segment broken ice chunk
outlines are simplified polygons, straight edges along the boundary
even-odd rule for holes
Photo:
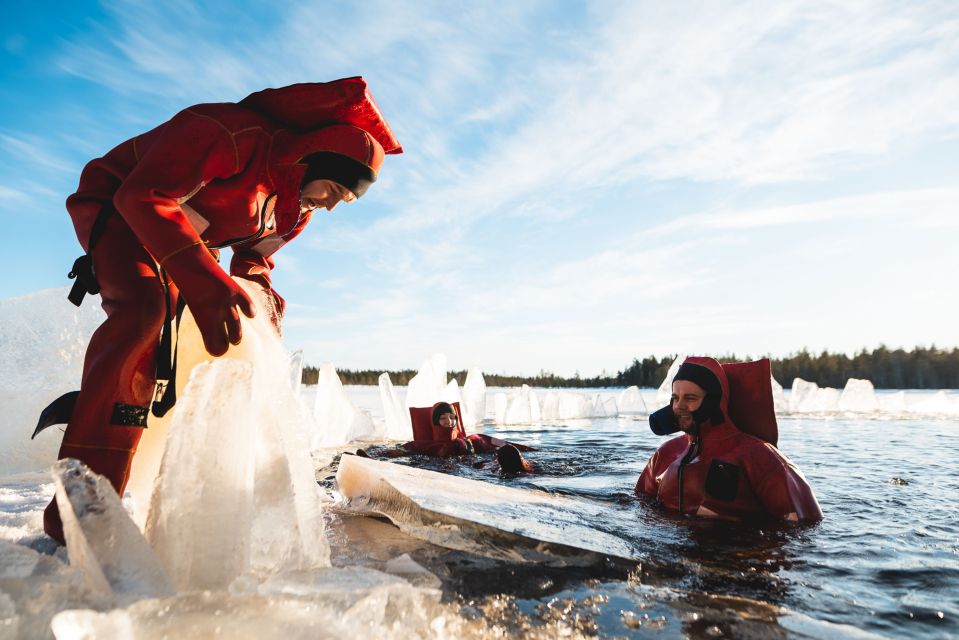
[[[112,486],[106,478],[93,472],[81,462],[73,459],[63,459],[53,465],[53,476],[56,487],[56,494],[71,564],[82,572],[92,590],[106,594],[114,594],[123,599],[135,600],[142,598],[168,596],[174,593],[173,585],[159,561],[126,511]]]

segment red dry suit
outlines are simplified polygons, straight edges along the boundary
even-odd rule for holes
[[[722,392],[718,405],[724,419],[715,425],[712,418],[700,424],[698,436],[687,433],[667,441],[650,458],[635,487],[635,493],[654,496],[668,509],[681,511],[686,514],[736,519],[764,514],[790,521],[819,521],[822,517],[822,511],[811,488],[798,468],[775,447],[777,431],[772,405],[769,360],[721,365],[712,358],[690,357],[685,362],[704,367],[718,379]],[[749,428],[741,430],[733,420],[740,421]]]
[[[481,434],[467,435],[464,429],[460,404],[456,402],[450,404],[454,409],[458,419],[455,427],[449,430],[432,423],[433,412],[443,403],[437,403],[428,408],[410,407],[410,411],[414,440],[401,445],[404,449],[412,453],[420,453],[443,458],[461,455],[490,453],[507,444],[511,444],[521,451],[531,451],[530,447],[513,443]],[[530,466],[527,471],[533,470]]]
[[[89,254],[107,318],[92,336],[85,358],[81,385],[58,456],[77,458],[108,478],[122,496],[156,385],[158,335],[181,293],[202,328],[231,322],[208,311],[215,298],[217,312],[228,307],[238,325],[235,308],[221,303],[232,299],[243,309],[251,301],[220,267],[209,247],[233,247],[230,274],[259,282],[269,291],[273,253],[300,233],[310,220],[310,212],[300,214],[300,187],[308,167],[299,161],[319,151],[368,173],[367,184],[375,178],[386,154],[402,151],[361,77],[326,83],[307,83],[256,92],[238,103],[202,104],[187,108],[154,129],[130,139],[84,167],[77,190],[66,203],[82,247]],[[45,531],[62,542],[62,529],[54,501],[44,514]],[[226,341],[215,345],[211,353],[224,352]],[[279,314],[283,300],[275,295]]]

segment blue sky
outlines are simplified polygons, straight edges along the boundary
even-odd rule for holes
[[[479,367],[494,372],[584,374],[618,371],[639,355],[676,353],[784,354],[803,348],[851,352],[867,346],[957,345],[959,242],[959,7],[955,2],[343,2],[172,2],[13,3],[0,30],[0,213],[8,238],[0,259],[0,300],[66,284],[65,275],[80,249],[63,206],[85,162],[194,103],[238,100],[263,88],[363,74],[407,153],[387,158],[378,182],[362,200],[315,218],[306,232],[277,254],[276,287],[289,303],[284,332],[290,348],[305,348],[307,362],[333,361],[338,367],[414,367],[434,351],[447,352],[451,368]]]

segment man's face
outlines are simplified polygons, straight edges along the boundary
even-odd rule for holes
[[[457,416],[453,413],[446,413],[441,415],[438,421],[438,426],[445,429],[452,429],[456,427],[457,421]]]
[[[311,181],[305,185],[301,191],[300,200],[300,211],[302,215],[308,213],[321,207],[331,212],[339,202],[350,202],[356,199],[355,195],[345,187],[333,181],[325,179]]]
[[[689,433],[696,424],[691,413],[701,406],[705,396],[705,392],[699,385],[687,380],[679,380],[673,382],[672,388],[671,405],[681,431]]]

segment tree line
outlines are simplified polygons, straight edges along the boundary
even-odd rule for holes
[[[842,388],[849,378],[870,379],[877,388],[907,389],[959,389],[959,348],[947,350],[930,347],[917,347],[909,351],[881,346],[871,351],[863,350],[851,356],[824,351],[816,355],[805,349],[781,358],[770,357],[773,376],[788,389],[796,377],[816,383],[820,386]],[[526,384],[536,387],[581,388],[638,386],[643,387],[658,387],[665,377],[670,366],[677,356],[673,354],[662,357],[648,356],[641,360],[637,358],[619,373],[583,378],[577,373],[570,378],[543,371],[533,376],[519,376],[491,373],[483,373],[487,385],[512,387]],[[394,385],[406,385],[417,372],[408,369],[397,371],[375,370],[337,370],[343,384],[376,385],[381,374],[388,372]],[[317,384],[319,369],[308,365],[303,372],[303,384]],[[743,357],[727,354],[715,358],[721,362],[756,359],[750,356]],[[461,386],[465,383],[466,371],[453,371],[448,374]]]

